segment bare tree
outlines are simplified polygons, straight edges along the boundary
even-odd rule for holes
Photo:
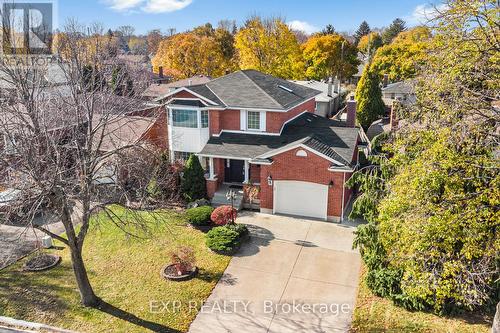
[[[129,25],[124,25],[126,26],[121,26],[117,28],[117,30],[121,36],[123,36],[127,42],[129,42],[131,37],[133,36],[135,32],[135,28]]]
[[[52,62],[50,66],[56,67],[61,79],[57,84],[47,78],[52,75],[46,66],[14,66],[5,58],[0,59],[0,80],[9,86],[12,99],[0,101],[0,132],[6,143],[0,153],[0,170],[4,187],[11,189],[15,194],[10,203],[7,218],[19,218],[27,228],[36,228],[65,244],[70,250],[73,269],[83,305],[95,307],[100,301],[90,284],[82,254],[83,245],[91,223],[91,216],[97,212],[107,214],[113,223],[131,234],[129,222],[142,229],[146,227],[146,222],[129,205],[134,202],[138,203],[133,207],[140,208],[144,198],[149,179],[155,167],[154,158],[142,158],[154,155],[149,147],[129,138],[136,130],[135,117],[130,115],[144,106],[133,95],[117,96],[107,82],[104,69],[112,58],[108,52],[100,26],[84,27],[75,22],[69,22],[64,29],[64,37],[58,45],[58,54],[65,54],[65,61]],[[34,217],[42,210],[54,214],[63,223],[66,233],[65,237],[52,233],[42,225],[36,225]],[[127,214],[134,214],[131,219],[119,216],[109,208],[109,204],[118,204],[126,208]],[[135,172],[133,187],[128,180],[122,181],[123,175],[130,175],[130,171]],[[140,154],[141,158],[130,158],[130,154]],[[76,219],[80,224],[80,229],[75,228]],[[16,55],[22,58],[28,55]]]

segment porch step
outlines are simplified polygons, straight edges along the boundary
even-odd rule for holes
[[[227,186],[221,186],[221,187],[214,195],[211,202],[213,207],[217,207],[227,205],[231,205],[231,202],[227,200],[227,196],[226,198],[227,192],[231,189]],[[243,209],[243,190],[239,189],[233,189],[234,193],[235,191],[236,196],[234,200],[234,207],[239,211]]]

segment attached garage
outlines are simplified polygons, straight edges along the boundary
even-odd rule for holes
[[[297,181],[274,181],[274,187],[273,191],[274,195],[274,209],[273,213],[299,216],[315,218],[326,220],[328,216],[327,212],[328,204],[328,186],[316,183]]]

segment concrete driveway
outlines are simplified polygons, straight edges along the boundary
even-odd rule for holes
[[[190,328],[191,333],[207,332],[272,333],[305,332],[309,333],[332,332],[345,332],[349,330],[357,289],[360,264],[360,256],[352,247],[354,227],[302,219],[245,212],[237,221],[250,225],[252,238],[231,261],[224,275],[215,288]]]

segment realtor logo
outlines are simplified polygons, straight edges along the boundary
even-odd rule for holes
[[[35,55],[50,54],[51,50],[55,3],[51,0],[39,1],[5,0],[0,0],[0,11],[2,27],[2,50],[4,55]]]

